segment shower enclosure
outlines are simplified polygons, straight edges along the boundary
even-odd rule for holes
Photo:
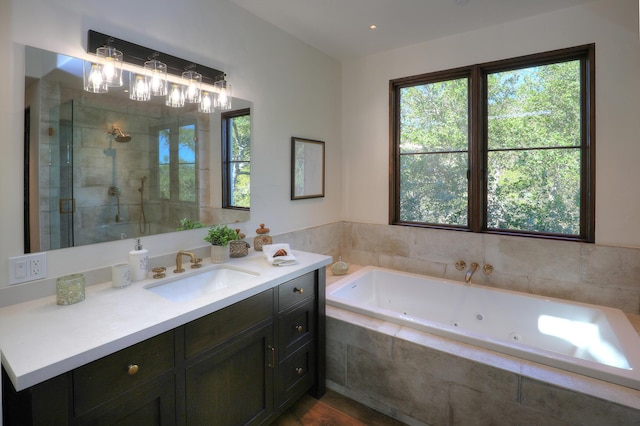
[[[50,115],[51,125],[49,129],[49,180],[50,184],[48,212],[49,232],[49,249],[62,248],[74,246],[74,223],[75,203],[73,183],[74,166],[73,101],[68,101],[51,109]]]

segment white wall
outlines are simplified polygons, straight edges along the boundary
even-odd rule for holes
[[[253,235],[259,223],[265,222],[275,234],[339,220],[341,199],[340,64],[225,0],[158,0],[151,2],[116,0],[106,2],[99,0],[8,0],[0,2],[0,55],[9,59],[9,67],[0,67],[0,127],[3,131],[0,160],[0,288],[8,283],[8,257],[23,254],[22,135],[24,58],[23,45],[29,45],[74,56],[85,56],[86,34],[91,29],[226,71],[234,89],[234,95],[254,101],[252,145],[252,196],[251,221],[240,226],[247,235]],[[290,139],[293,135],[326,141],[327,168],[326,198],[290,202]],[[122,262],[131,248],[130,240],[48,252],[49,277]],[[145,238],[144,242],[152,256],[174,252],[178,249],[203,245],[201,230]]]
[[[638,31],[638,2],[634,0],[605,0],[556,12],[390,51],[346,63],[343,67],[343,98],[344,182],[343,202],[347,221],[383,224],[388,222],[388,147],[389,141],[388,120],[388,84],[391,79],[589,43],[596,43],[596,243],[640,247],[640,53]],[[452,239],[459,235],[452,232]]]

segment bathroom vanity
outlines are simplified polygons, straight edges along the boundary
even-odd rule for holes
[[[285,267],[271,267],[259,254],[228,262],[232,267],[257,272],[256,276],[243,283],[186,301],[167,300],[149,291],[147,286],[157,284],[149,279],[122,290],[111,289],[108,283],[89,287],[86,302],[66,307],[55,306],[55,296],[0,309],[0,347],[3,351],[3,393],[4,425],[82,425],[86,424],[179,425],[217,425],[268,424],[306,391],[319,398],[325,391],[325,266],[331,262],[330,257],[295,251],[299,263]],[[128,334],[110,324],[108,311],[129,310],[132,300],[146,303],[136,312],[129,312],[124,321],[130,324]],[[77,315],[92,309],[99,312],[75,321],[86,321],[82,327],[69,323],[69,308],[78,307]],[[20,336],[24,330],[19,321],[38,321],[47,331]],[[33,361],[30,368],[19,356],[20,351]],[[39,338],[60,327],[59,336]],[[39,339],[41,356],[27,351],[38,346]],[[6,321],[13,321],[18,330],[10,331]],[[72,351],[67,345],[75,339],[78,347]],[[46,317],[58,324],[40,322]],[[122,298],[123,307],[113,303]]]

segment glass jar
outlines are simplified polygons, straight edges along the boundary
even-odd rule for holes
[[[347,274],[349,266],[349,264],[343,261],[341,257],[338,258],[340,259],[331,266],[331,271],[333,275],[338,276]]]
[[[272,244],[272,237],[268,233],[270,228],[265,228],[265,224],[260,224],[260,228],[256,229],[256,236],[254,239],[254,249],[257,251],[262,251],[262,246]]]
[[[85,275],[80,273],[81,274],[75,274],[59,277],[56,282],[56,287],[57,305],[71,305],[83,301],[85,298]]]

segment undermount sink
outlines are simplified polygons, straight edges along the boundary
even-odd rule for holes
[[[166,283],[150,284],[144,287],[148,290],[165,298],[176,302],[189,300],[221,290],[229,288],[244,283],[250,279],[255,277],[259,274],[251,271],[235,269],[223,266],[215,269],[177,279]]]

